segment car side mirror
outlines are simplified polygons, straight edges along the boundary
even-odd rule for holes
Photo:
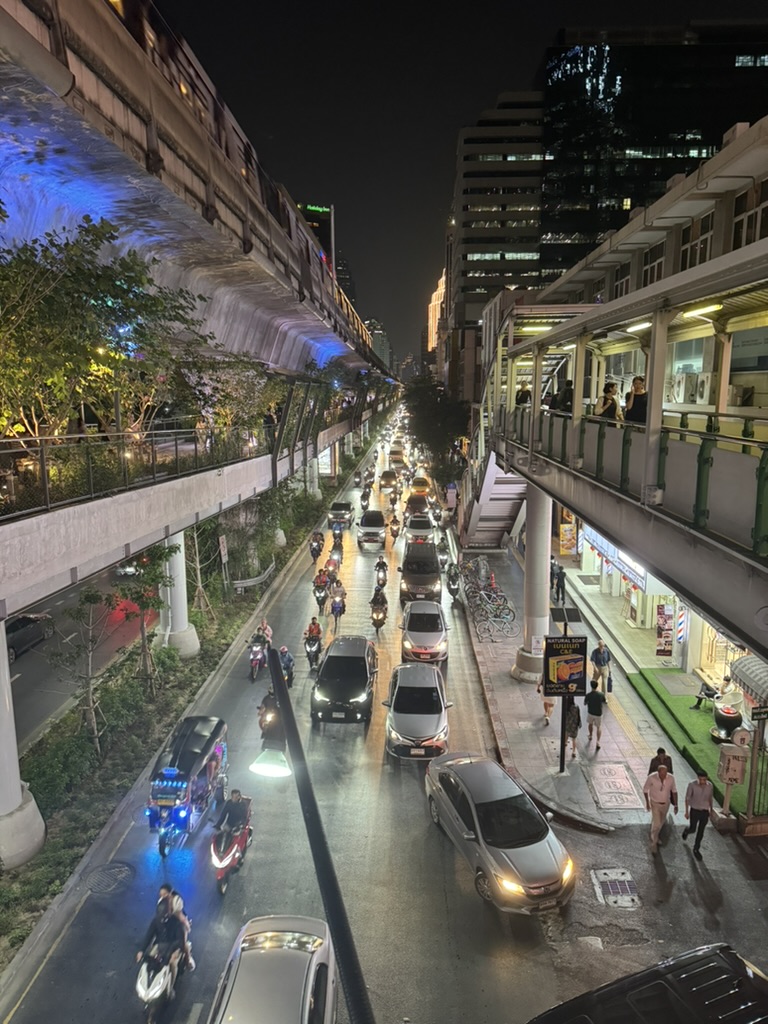
[[[446,709],[451,708],[454,706],[454,703],[451,701],[445,704]]]
[[[477,838],[475,832],[471,830],[467,830],[462,833],[462,838],[467,841],[477,842]]]
[[[389,707],[391,707],[391,701],[387,700],[386,701],[382,701],[382,706]]]
[[[402,573],[403,570],[402,567],[398,567],[397,570],[398,572]]]
[[[404,624],[400,624],[398,627],[399,629],[404,630],[405,628]]]
[[[554,819],[554,815],[552,811],[547,811],[544,816],[547,821],[550,822]]]

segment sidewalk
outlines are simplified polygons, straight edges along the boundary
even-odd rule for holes
[[[468,625],[483,684],[501,761],[523,784],[532,797],[559,816],[581,826],[605,833],[626,825],[649,824],[642,791],[650,760],[660,745],[672,756],[681,808],[677,817],[682,820],[686,784],[695,779],[694,771],[671,743],[626,678],[626,673],[638,670],[631,651],[626,650],[590,607],[581,588],[569,586],[566,603],[580,610],[583,622],[569,631],[587,636],[589,652],[602,637],[613,654],[613,689],[605,709],[600,751],[587,741],[586,710],[582,707],[582,726],[577,743],[577,757],[572,759],[568,742],[564,773],[559,772],[560,712],[558,707],[548,727],[544,719],[541,697],[533,684],[519,682],[509,675],[523,634],[510,640],[499,635],[492,641],[479,641],[467,610]],[[483,551],[498,583],[515,609],[522,632],[524,572],[512,552]],[[553,621],[550,632],[555,636],[562,630]],[[476,557],[474,552],[466,552],[464,557]]]

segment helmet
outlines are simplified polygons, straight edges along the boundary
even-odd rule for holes
[[[380,593],[382,589],[383,588],[379,585],[378,584],[375,588],[375,592],[378,593]]]
[[[280,653],[283,654],[287,654],[288,650],[287,646],[284,645],[280,647]]]

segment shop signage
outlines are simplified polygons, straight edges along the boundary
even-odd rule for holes
[[[753,706],[751,710],[751,717],[752,721],[759,721],[768,720],[768,705],[764,705],[760,706]]]
[[[575,523],[560,523],[560,555],[564,556],[575,555],[577,547],[577,528]]]
[[[544,651],[544,637],[539,635],[540,636],[532,636],[531,641],[531,653],[534,657],[543,655]]]
[[[658,604],[656,616],[656,656],[661,657],[668,657],[672,655],[673,651],[674,607],[669,604]]]
[[[646,585],[646,572],[643,566],[629,555],[619,549],[609,542],[590,526],[585,525],[583,529],[584,540],[598,551],[628,579],[637,585],[639,589],[645,591]]]
[[[547,636],[544,642],[544,694],[548,696],[582,696],[586,694],[587,638],[582,636],[556,636]]]

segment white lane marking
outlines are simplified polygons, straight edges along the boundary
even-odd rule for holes
[[[61,605],[65,603],[65,600],[63,599],[60,600],[55,602],[57,606]]]
[[[194,1003],[191,1008],[189,1015],[187,1019],[187,1024],[196,1024],[200,1017],[204,1004],[200,1003]]]
[[[10,681],[12,683],[21,677],[21,673],[16,673],[15,675],[11,676]]]

